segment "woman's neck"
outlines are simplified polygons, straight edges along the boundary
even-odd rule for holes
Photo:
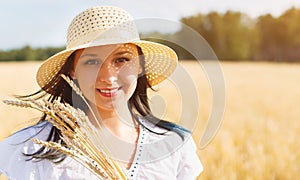
[[[138,128],[136,120],[133,118],[131,113],[127,106],[123,106],[123,108],[113,109],[115,110],[110,110],[102,109],[98,107],[94,107],[94,113],[96,117],[96,120],[94,120],[93,116],[90,112],[89,114],[89,118],[92,119],[92,123],[97,126],[101,125],[105,127],[107,129],[114,135],[121,139],[125,140],[126,141],[135,142],[137,137]]]
[[[129,169],[133,161],[136,150],[136,145],[138,140],[139,134],[139,126],[137,126],[137,121],[133,118],[131,113],[127,105],[122,108],[117,108],[121,110],[109,111],[94,107],[94,111],[95,112],[96,119],[91,117],[91,113],[89,113],[89,118],[95,120],[91,122],[100,125],[105,128],[104,132],[108,132],[110,134],[104,137],[110,137],[102,139],[107,147],[111,147],[113,149],[119,154],[123,154],[126,153],[122,157],[122,161],[119,162],[120,166],[124,168]],[[122,147],[122,143],[118,144],[118,142],[111,137],[115,137],[119,140],[124,141],[127,146]],[[117,149],[122,151],[121,153],[116,150]],[[128,144],[131,145],[129,149],[128,148]],[[114,147],[118,146],[118,148]]]

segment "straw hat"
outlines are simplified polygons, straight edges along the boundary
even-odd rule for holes
[[[117,7],[107,6],[96,6],[88,9],[82,12],[73,19],[68,29],[67,36],[67,44],[66,49],[56,54],[49,58],[39,67],[36,78],[39,86],[42,88],[52,80],[53,78],[59,71],[70,55],[75,51],[79,49],[96,46],[112,44],[116,44],[131,43],[135,44],[141,48],[145,56],[145,65],[146,77],[151,85],[155,85],[166,79],[175,69],[178,59],[176,53],[170,48],[161,44],[153,42],[140,40],[140,38],[135,24],[130,14],[124,10]]]

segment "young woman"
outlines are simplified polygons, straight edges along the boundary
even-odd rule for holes
[[[49,101],[59,100],[81,109],[86,113],[94,126],[106,129],[110,138],[104,142],[110,150],[112,155],[126,173],[129,179],[195,179],[202,170],[202,165],[197,156],[195,144],[188,130],[170,122],[159,119],[152,115],[148,102],[147,90],[167,78],[176,67],[177,59],[176,53],[167,46],[152,42],[140,40],[132,18],[127,12],[120,8],[108,6],[98,6],[86,10],[76,16],[69,26],[67,40],[67,48],[46,60],[40,67],[37,73],[37,81],[42,90],[30,96],[19,97],[24,99],[33,97],[38,99],[47,96]],[[60,131],[47,121],[47,115],[43,115],[40,121],[35,125],[17,132],[0,143],[0,172],[5,173],[10,179],[95,179],[96,177],[75,160],[68,156],[56,151],[42,147],[33,143],[30,138],[35,137],[42,140],[63,143]],[[61,74],[68,76],[77,84],[89,104],[90,110],[61,76]]]

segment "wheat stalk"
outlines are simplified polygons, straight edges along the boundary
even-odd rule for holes
[[[88,108],[92,115],[92,117],[96,122],[98,127],[101,129],[101,126],[94,113],[94,112],[89,103],[88,103],[83,95],[83,94],[79,87],[75,84],[73,80],[72,80],[67,76],[64,74],[59,75],[66,81],[75,92],[76,94],[80,96],[83,101]],[[96,128],[92,125],[90,120],[86,121],[83,121],[85,122],[80,125],[85,127],[82,128],[94,133],[88,133],[93,137],[89,137],[91,138],[96,142],[94,143],[101,145],[99,144],[103,144],[102,143],[99,138],[102,136],[98,133],[100,132],[94,129]],[[80,113],[80,115],[84,114],[83,116],[85,116],[85,114],[86,113]],[[87,118],[82,118],[82,120],[85,120]],[[79,109],[77,109],[77,111],[82,111]]]
[[[39,140],[35,138],[32,138],[32,141],[43,146],[47,148],[54,149],[70,156],[74,159],[80,163],[86,168],[93,172],[99,172],[97,173],[93,173],[100,179],[109,179],[108,174],[107,176],[106,172],[101,169],[98,168],[99,165],[94,161],[90,160],[90,158],[85,156],[85,155],[80,153],[75,150],[69,149],[65,147],[58,143],[52,142],[47,142]]]
[[[33,107],[30,103],[22,101],[12,100],[3,100],[3,104],[4,103],[8,105],[11,105],[20,107],[29,108],[33,108]]]
[[[92,115],[95,120],[97,119],[92,109],[89,104],[86,100],[81,91],[79,87],[77,87],[77,85],[67,76],[63,74],[60,75],[71,87],[82,99],[89,109],[92,114]],[[101,126],[97,120],[97,122],[99,124],[97,124],[100,128]]]
[[[100,179],[112,179],[116,180],[118,179],[122,180],[128,179],[125,174],[119,166],[109,155],[108,151],[102,147],[102,142],[100,139],[101,135],[99,130],[97,130],[83,111],[75,108],[66,103],[63,103],[58,100],[51,102],[44,100],[42,102],[31,99],[25,100],[4,100],[3,102],[10,105],[26,108],[30,108],[38,110],[49,116],[46,120],[53,124],[58,129],[59,129],[62,135],[61,139],[67,144],[63,147],[60,143],[52,142],[47,142],[36,139],[32,139],[32,141],[47,148],[54,149],[72,157],[75,160],[80,163],[94,174]],[[80,97],[82,97],[84,101],[89,107],[91,112],[93,113],[91,108],[84,98],[79,88],[66,76],[62,76]],[[101,126],[97,120],[99,127]]]

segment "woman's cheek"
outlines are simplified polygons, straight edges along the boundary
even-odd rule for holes
[[[79,87],[84,95],[85,96],[90,99],[94,99],[95,86],[96,82],[96,77],[95,73],[91,73],[91,72],[89,73],[78,73],[76,78],[77,78],[79,86]]]
[[[97,69],[77,69],[79,70],[75,71],[75,75],[78,80],[80,80],[83,85],[86,84],[88,86],[97,84],[96,83],[96,82],[98,71]]]
[[[126,98],[128,101],[133,94],[136,88],[137,84],[137,75],[129,75],[124,78],[123,79],[123,84],[125,87]]]

